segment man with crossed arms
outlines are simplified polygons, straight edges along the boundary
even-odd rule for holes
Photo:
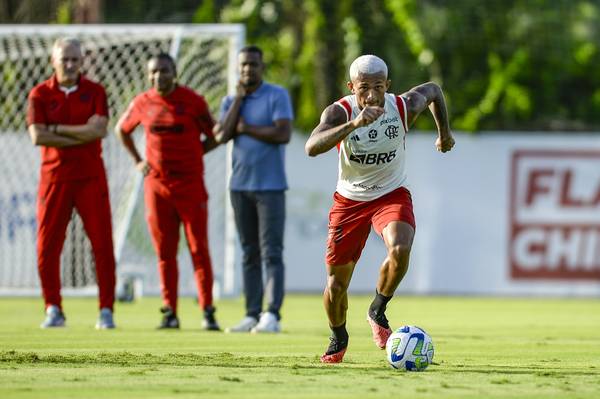
[[[60,256],[64,242],[66,230],[73,208],[77,209],[91,244],[94,256],[99,294],[100,315],[96,325],[98,329],[114,329],[113,310],[115,290],[115,262],[113,248],[111,218],[108,188],[101,152],[101,139],[107,135],[108,111],[106,94],[103,87],[82,75],[83,52],[80,41],[74,38],[61,38],[54,43],[51,58],[54,73],[52,77],[33,88],[29,95],[27,119],[28,128],[33,144],[41,147],[42,157],[39,190],[37,201],[37,248],[38,266],[47,317],[42,324],[41,328],[64,327],[66,319],[62,307],[60,272]]]

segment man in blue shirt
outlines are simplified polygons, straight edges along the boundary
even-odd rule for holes
[[[285,191],[288,187],[285,172],[285,145],[290,141],[293,112],[288,93],[284,88],[264,82],[262,76],[265,68],[262,50],[254,45],[241,49],[238,56],[239,80],[235,95],[223,98],[220,112],[221,118],[214,130],[221,143],[233,139],[232,174],[230,182],[231,200],[237,229],[243,252],[242,266],[246,308],[246,315],[239,324],[225,330],[229,332],[280,332],[280,310],[284,295],[284,267],[282,255],[285,218]],[[263,289],[262,266],[264,261],[266,272],[266,281]],[[267,310],[263,312],[263,294],[266,290]]]

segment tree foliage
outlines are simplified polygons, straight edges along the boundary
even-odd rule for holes
[[[472,131],[493,130],[592,130],[600,127],[600,74],[595,66],[600,65],[600,0],[453,0],[336,0],[209,0],[129,1],[103,0],[105,22],[138,23],[149,22],[244,23],[247,29],[247,41],[263,47],[268,68],[267,79],[283,85],[291,92],[297,116],[296,126],[309,131],[317,122],[321,111],[328,104],[346,94],[347,68],[356,56],[367,53],[377,54],[388,63],[393,92],[399,93],[430,79],[444,87],[454,129]],[[0,14],[1,21],[38,22],[44,16],[29,9],[35,0],[5,1]],[[45,15],[59,15],[55,9],[66,1],[47,1],[43,7],[54,7],[54,11],[44,10]],[[418,128],[433,128],[431,118],[420,118]]]

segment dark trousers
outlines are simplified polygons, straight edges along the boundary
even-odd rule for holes
[[[231,191],[231,201],[234,212],[235,221],[243,253],[242,266],[245,298],[246,302],[246,315],[258,318],[262,310],[263,296],[266,292],[267,304],[267,311],[275,314],[278,318],[284,295],[284,267],[282,255],[284,236],[285,214],[285,191]],[[266,276],[263,289],[263,282],[262,265],[264,261]]]

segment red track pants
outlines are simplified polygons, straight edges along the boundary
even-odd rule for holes
[[[42,287],[42,291],[46,307],[50,305],[61,307],[60,257],[64,242],[66,229],[71,217],[73,208],[77,209],[91,244],[95,260],[97,281],[99,290],[99,307],[113,308],[115,289],[115,263],[112,236],[111,215],[107,182],[105,176],[102,177],[51,183],[40,183],[37,204],[37,245],[38,269]]]
[[[151,176],[146,176],[144,186],[144,190],[146,209],[146,216],[154,247],[157,253],[163,303],[176,311],[178,294],[178,276],[177,253],[179,238],[180,224],[183,224],[185,234],[193,263],[195,280],[199,294],[199,304],[202,309],[213,304],[212,292],[213,275],[208,246],[208,223],[207,200],[202,177],[189,177],[185,179],[169,180],[161,180]]]

